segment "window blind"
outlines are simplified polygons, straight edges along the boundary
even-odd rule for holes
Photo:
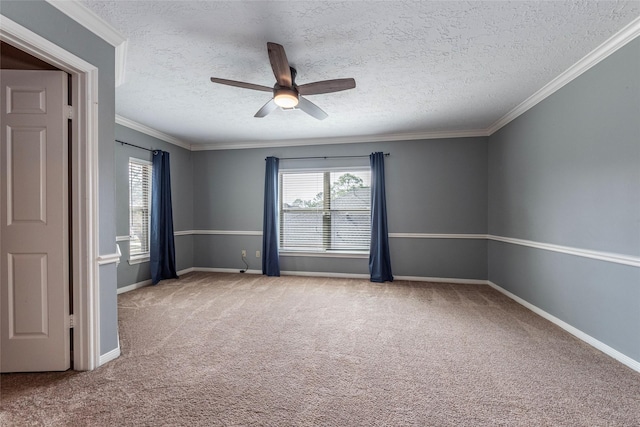
[[[280,172],[280,249],[286,251],[369,251],[371,220],[370,205],[370,170],[285,172]]]
[[[148,254],[150,250],[149,243],[150,232],[149,231],[150,224],[151,200],[152,164],[143,160],[135,159],[130,159],[129,164],[130,228],[130,238],[129,242],[130,256],[140,255],[144,255]]]

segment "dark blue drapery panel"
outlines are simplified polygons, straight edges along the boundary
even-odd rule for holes
[[[386,206],[384,163],[384,153],[380,152],[370,154],[371,176],[371,237],[369,262],[370,280],[373,282],[378,282],[393,281],[389,248]]]
[[[152,284],[157,284],[160,280],[178,278],[176,271],[174,236],[172,212],[170,169],[169,153],[158,150],[153,152],[152,187],[151,220],[150,235],[150,261]]]
[[[262,273],[268,276],[280,276],[279,252],[278,249],[279,231],[278,194],[278,181],[279,159],[275,157],[266,157],[266,164],[264,202],[263,231],[262,260]]]

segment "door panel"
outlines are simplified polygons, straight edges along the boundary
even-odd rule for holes
[[[43,338],[48,336],[47,277],[47,254],[8,254],[9,258],[8,263],[8,335],[9,339],[20,338]]]
[[[67,88],[67,74],[59,71],[2,70],[1,81],[2,101],[2,122],[0,156],[1,174],[0,197],[0,228],[1,330],[0,367],[2,372],[52,371],[70,369],[69,292],[68,201],[67,145],[68,139],[65,111]]]
[[[7,125],[7,200],[8,206],[7,213],[8,217],[7,225],[11,226],[19,222],[39,221],[46,224],[46,130],[42,128],[14,128]]]

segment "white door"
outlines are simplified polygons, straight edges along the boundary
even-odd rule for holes
[[[58,371],[70,369],[68,190],[68,129],[66,116],[67,74],[60,71],[1,70],[1,85],[0,214],[1,343],[0,352],[0,371],[5,372]]]

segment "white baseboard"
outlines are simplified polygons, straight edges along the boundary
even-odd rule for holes
[[[152,279],[142,281],[116,289],[118,295],[124,293],[138,289],[152,284]],[[200,271],[192,267],[190,268],[184,269],[177,272],[178,277],[179,276],[195,271]]]
[[[435,277],[409,276],[394,276],[394,280],[418,281],[444,283],[461,284],[471,284],[488,285],[488,280],[447,278]],[[337,278],[370,279],[370,274],[350,273],[320,272],[296,271],[281,271],[281,275],[286,276],[320,277]],[[192,272],[207,272],[230,273],[240,273],[240,269],[224,268],[192,267],[178,272],[178,276]],[[151,280],[144,281],[129,285],[118,289],[118,294],[127,292],[147,286],[151,284]],[[248,269],[244,274],[262,274],[261,270]]]
[[[149,285],[153,282],[149,279],[144,281],[125,286],[117,289],[117,294],[120,294],[135,290]]]
[[[446,278],[434,277],[409,276],[394,276],[394,281],[404,280],[407,281],[416,281],[441,283],[462,284],[471,284],[488,285],[488,280],[469,279]],[[341,278],[367,279],[371,278],[369,274],[349,273],[319,272],[286,271],[281,271],[281,275],[292,276],[318,277]]]
[[[281,275],[286,276],[293,276],[316,277],[341,278],[367,279],[370,277],[368,274],[346,273],[320,272],[294,271],[281,271]]]
[[[202,272],[207,272],[230,273],[240,273],[242,269],[224,268],[213,268],[199,267],[195,267],[194,266],[193,271]],[[262,274],[262,270],[254,270],[250,269],[245,271],[245,274]]]
[[[437,277],[409,276],[394,276],[394,281],[398,280],[413,281],[419,281],[440,283],[463,284],[488,285],[489,284],[487,280],[473,279],[443,278]]]
[[[119,340],[118,338],[118,346],[114,349],[102,355],[100,355],[99,360],[99,366],[101,366],[119,357],[121,353],[120,349]]]
[[[320,272],[298,271],[289,271],[283,270],[280,275],[285,276],[319,277],[338,278],[369,279],[370,274],[352,273]],[[488,285],[488,280],[468,279],[447,278],[433,277],[411,276],[394,276],[394,280],[418,281],[444,283],[461,284],[471,284]],[[220,268],[203,268],[195,267],[193,271],[232,273],[238,273],[238,269]],[[252,274],[262,274],[261,270],[249,270],[245,273]]]
[[[527,308],[542,317],[550,321],[576,337],[629,367],[634,370],[640,373],[640,362],[635,360],[616,350],[596,339],[554,316],[490,281],[486,281],[490,286],[500,292]]]

